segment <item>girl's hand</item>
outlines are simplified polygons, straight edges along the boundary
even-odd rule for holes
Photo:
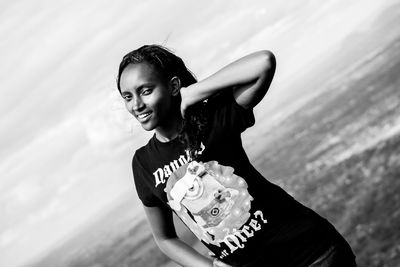
[[[231,267],[231,265],[226,264],[223,262],[217,259],[214,259],[213,262],[213,267]]]

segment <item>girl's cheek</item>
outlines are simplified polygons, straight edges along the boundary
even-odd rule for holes
[[[125,104],[125,106],[127,110],[129,113],[133,113],[132,108],[132,103],[131,105],[132,101],[126,101]]]

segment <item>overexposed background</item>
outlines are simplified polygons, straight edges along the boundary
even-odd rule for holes
[[[135,149],[144,144],[149,137],[126,111],[118,93],[115,82],[119,62],[124,54],[144,44],[159,43],[170,48],[183,58],[190,69],[201,79],[241,56],[259,49],[268,49],[276,53],[278,64],[277,74],[268,96],[256,113],[260,117],[268,110],[268,123],[278,122],[288,108],[296,105],[292,96],[300,89],[292,82],[311,66],[335,54],[339,62],[342,55],[340,49],[346,40],[369,31],[379,17],[398,2],[394,0],[377,1],[373,0],[309,0],[287,1],[268,0],[250,1],[177,1],[102,0],[66,1],[26,0],[4,1],[0,5],[0,265],[10,267],[19,266],[39,259],[74,236],[108,211],[123,203],[127,214],[133,218],[143,217],[134,187],[130,164]],[[311,95],[319,88],[308,88],[307,93]],[[379,42],[371,35],[371,42]]]

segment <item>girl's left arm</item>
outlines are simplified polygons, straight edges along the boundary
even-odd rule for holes
[[[189,86],[181,89],[182,103],[181,105],[182,113],[190,106],[209,97],[218,92],[227,88],[233,88],[233,93],[237,103],[245,108],[252,108],[260,102],[267,92],[272,81],[275,72],[276,66],[275,56],[269,50],[262,50],[243,57],[229,64],[205,79]]]

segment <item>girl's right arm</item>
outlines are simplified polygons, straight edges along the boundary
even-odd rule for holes
[[[205,256],[202,255],[179,239],[176,234],[173,222],[172,212],[170,210],[158,207],[148,207],[144,206],[144,208],[146,215],[151,227],[152,233],[156,243],[162,252],[174,261],[183,266],[213,267],[213,261]]]

